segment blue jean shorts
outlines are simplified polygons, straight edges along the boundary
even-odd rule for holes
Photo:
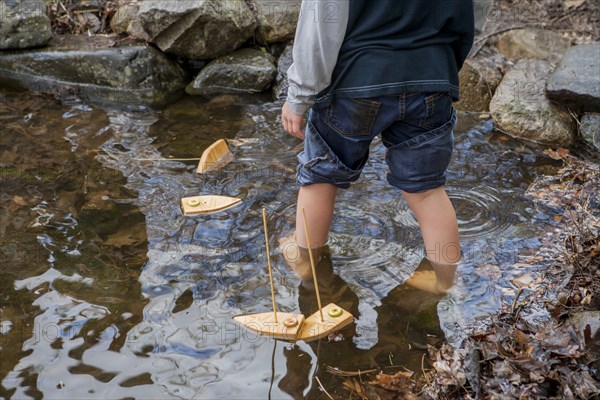
[[[366,98],[338,98],[327,108],[311,109],[306,127],[304,149],[298,156],[300,163],[297,174],[297,181],[302,186],[318,183],[329,183],[345,190],[359,178],[362,170],[368,160],[370,142],[381,133],[383,143],[387,148],[386,161],[389,168],[387,179],[390,184],[408,193],[419,193],[442,186],[446,183],[446,173],[452,154],[454,141],[453,130],[456,124],[456,112],[453,107],[451,95],[444,92],[406,93],[397,95]]]

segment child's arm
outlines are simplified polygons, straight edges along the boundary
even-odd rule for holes
[[[333,71],[337,62],[338,55],[344,39],[348,22],[349,10],[349,0],[303,0],[294,42],[293,55],[293,63],[288,72],[289,87],[287,101],[289,107],[293,113],[302,117],[314,103],[316,95],[330,84]]]

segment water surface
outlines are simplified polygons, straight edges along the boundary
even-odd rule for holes
[[[309,315],[317,309],[314,294],[288,269],[275,245],[276,238],[292,231],[296,190],[294,172],[300,141],[284,133],[279,122],[280,105],[260,96],[216,98],[210,101],[187,97],[163,110],[105,108],[74,101],[61,102],[26,93],[8,92],[0,105],[2,186],[0,215],[1,255],[1,396],[5,398],[207,398],[324,398],[315,377],[335,396],[348,397],[342,386],[345,378],[328,372],[327,366],[348,372],[376,368],[391,373],[404,368],[420,373],[427,345],[444,340],[457,344],[479,320],[512,300],[516,290],[511,280],[525,273],[535,275],[541,267],[512,268],[519,258],[537,251],[540,236],[553,229],[552,210],[541,210],[523,193],[536,176],[557,167],[536,146],[526,146],[494,131],[490,121],[462,114],[456,133],[456,150],[449,174],[448,190],[457,210],[465,256],[454,291],[440,300],[402,285],[421,261],[423,251],[417,223],[397,190],[386,183],[385,147],[376,139],[362,178],[351,189],[340,194],[328,253],[319,265],[324,301],[333,301],[354,313],[358,321],[332,340],[294,344],[257,337],[231,321],[236,314],[267,311],[271,308],[261,216],[263,206],[268,210],[279,309]],[[190,218],[181,215],[180,198],[200,194],[218,194],[243,198],[242,204],[218,214]],[[211,142],[226,137],[236,157],[234,162],[221,171],[205,175],[195,174],[195,162],[168,160],[198,157]]]

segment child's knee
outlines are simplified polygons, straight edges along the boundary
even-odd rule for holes
[[[426,191],[413,193],[402,191],[401,192],[405,199],[410,202],[410,201],[421,202],[432,196],[436,195],[445,190],[443,185],[436,188],[430,189]]]

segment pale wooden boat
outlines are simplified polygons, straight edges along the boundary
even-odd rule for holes
[[[196,172],[201,174],[218,170],[230,163],[234,158],[228,147],[227,143],[224,139],[220,139],[207,148],[203,153],[199,162]]]
[[[224,210],[241,202],[242,199],[222,196],[207,195],[209,196],[199,196],[184,198],[181,201],[182,208],[185,215],[194,215],[211,213]]]
[[[296,340],[298,333],[304,322],[304,316],[300,314],[277,312],[276,315],[277,321],[275,321],[275,316],[273,312],[265,312],[263,313],[234,316],[234,320],[247,328],[260,334],[272,337],[276,339],[285,340]]]

